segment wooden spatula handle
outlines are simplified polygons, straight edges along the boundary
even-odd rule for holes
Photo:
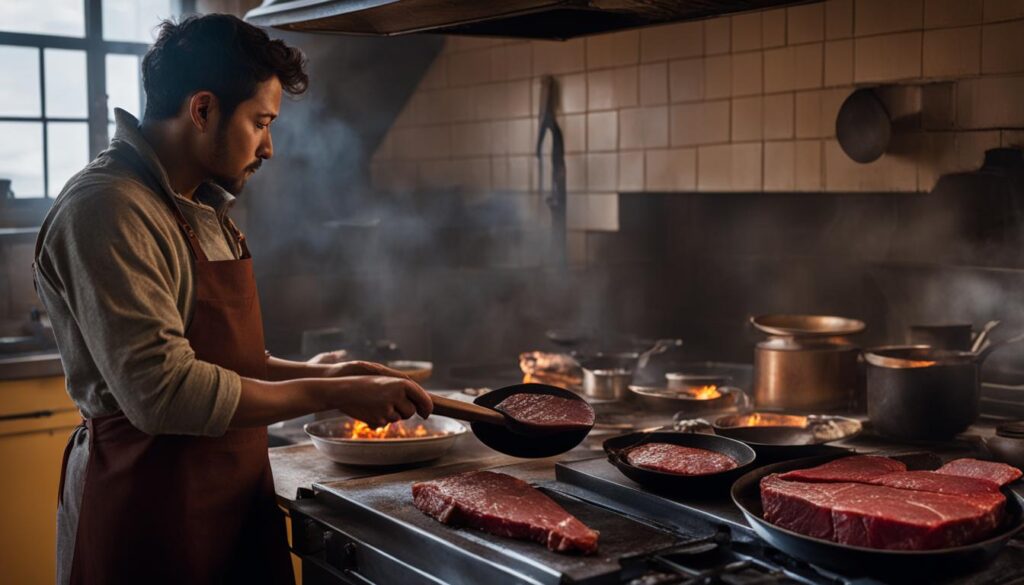
[[[430,394],[433,404],[433,413],[465,421],[490,423],[505,426],[505,416],[492,409],[471,403],[448,398],[434,394]]]

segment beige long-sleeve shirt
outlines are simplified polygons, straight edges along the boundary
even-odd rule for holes
[[[139,122],[128,113],[116,109],[117,130],[109,148],[67,182],[41,227],[36,264],[37,291],[51,318],[70,396],[87,419],[123,411],[135,427],[149,434],[221,435],[226,431],[238,403],[242,381],[236,373],[197,359],[184,335],[192,312],[194,292],[192,256],[165,197],[174,196],[210,260],[235,259],[239,252],[224,222],[233,197],[210,183],[199,188],[195,202],[175,194],[157,157],[139,131]],[[63,503],[58,512],[58,584],[68,579],[88,451],[87,431],[81,428],[72,436]]]

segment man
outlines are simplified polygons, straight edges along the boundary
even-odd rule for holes
[[[147,104],[142,123],[120,109],[111,146],[68,182],[46,219],[38,238],[35,264],[37,289],[52,318],[70,393],[86,420],[72,435],[65,456],[58,514],[58,583],[292,583],[282,516],[276,505],[267,453],[266,424],[333,407],[374,425],[431,412],[431,399],[418,385],[381,365],[358,362],[317,365],[275,359],[265,353],[258,298],[245,239],[226,215],[234,197],[273,151],[270,128],[279,111],[282,93],[301,94],[308,84],[301,53],[232,16],[212,15],[165,23],[142,65]]]

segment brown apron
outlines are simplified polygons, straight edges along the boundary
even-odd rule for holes
[[[266,427],[229,430],[222,436],[148,435],[136,429],[122,412],[86,421],[90,447],[70,578],[71,584],[144,584],[294,583],[282,512],[277,507],[269,459]],[[195,275],[195,309],[185,335],[198,358],[249,377],[266,378],[266,359],[261,315],[251,257],[242,235],[229,223],[243,252],[239,260],[209,261],[175,200],[164,194],[193,254]],[[67,452],[60,487],[62,495]]]

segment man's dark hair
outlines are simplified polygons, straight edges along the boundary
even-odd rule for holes
[[[294,95],[304,93],[308,84],[304,56],[300,50],[290,47],[280,40],[271,40],[264,31],[230,15],[210,14],[189,17],[178,23],[168,20],[161,23],[158,38],[142,60],[142,75],[146,98],[145,118],[157,120],[176,116],[187,96],[199,91],[209,91],[216,95],[225,117],[230,117],[239,104],[254,95],[258,84],[274,76],[279,79],[285,92]]]

